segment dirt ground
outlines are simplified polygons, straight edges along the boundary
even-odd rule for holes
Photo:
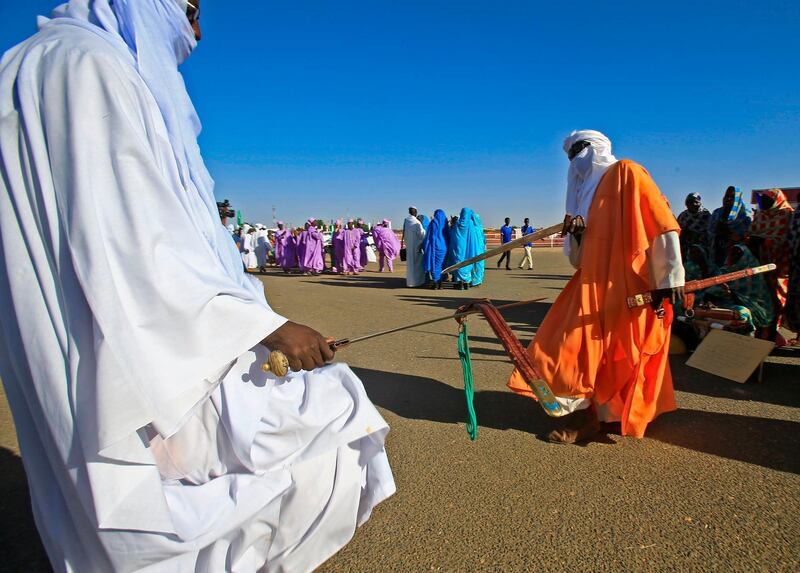
[[[686,356],[674,356],[671,361],[680,410],[658,418],[642,441],[610,434],[584,446],[552,446],[538,438],[548,429],[550,421],[531,400],[511,394],[504,385],[511,367],[489,327],[482,320],[470,319],[479,436],[471,443],[464,429],[465,407],[454,322],[448,321],[357,344],[341,352],[337,359],[350,363],[392,428],[386,444],[398,486],[397,494],[376,508],[371,520],[357,532],[352,542],[320,569],[325,572],[354,571],[798,571],[800,565],[800,358],[785,354],[767,359],[763,382],[740,385],[685,367]],[[488,297],[498,304],[543,296],[548,300],[508,312],[507,319],[521,339],[528,341],[572,271],[555,249],[536,251],[534,271],[496,270],[490,261],[483,287],[469,291],[406,289],[402,264],[391,274],[365,273],[357,277],[287,276],[272,270],[262,277],[272,306],[290,319],[311,325],[330,337],[351,337],[448,313],[471,298]],[[24,477],[9,412],[2,397],[0,409],[0,568],[12,571],[48,570],[31,518]]]

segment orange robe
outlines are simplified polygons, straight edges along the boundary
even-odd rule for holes
[[[643,437],[647,424],[659,414],[676,408],[668,357],[669,339],[673,315],[671,306],[665,301],[666,316],[660,320],[650,306],[629,310],[625,297],[652,289],[647,251],[655,238],[668,231],[679,231],[679,226],[666,200],[646,170],[634,162],[623,160],[610,167],[599,183],[588,214],[586,230],[581,243],[580,267],[558,297],[542,323],[528,351],[538,371],[550,385],[555,395],[574,398],[592,398],[594,404],[620,414],[623,435]],[[515,371],[507,384],[513,391],[533,397],[522,377]]]

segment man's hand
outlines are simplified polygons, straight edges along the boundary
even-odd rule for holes
[[[664,289],[665,293],[664,298],[670,301],[673,305],[680,301],[684,300],[685,294],[684,287],[683,285],[674,287],[668,289]]]
[[[664,312],[662,305],[662,301],[666,299],[674,304],[684,299],[685,294],[683,285],[675,287],[656,290],[652,292],[652,307],[661,318]]]
[[[290,368],[295,371],[308,370],[323,366],[334,358],[334,352],[330,349],[329,341],[316,331],[306,326],[291,322],[287,322],[276,330],[261,342],[271,350],[279,350],[285,354],[289,362]]]
[[[583,217],[579,215],[569,220],[566,226],[566,233],[571,234],[577,238],[579,238],[585,232],[586,228],[585,221]]]

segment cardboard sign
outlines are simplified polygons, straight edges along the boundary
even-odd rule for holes
[[[753,338],[718,329],[712,329],[704,339],[687,362],[688,366],[740,383],[744,383],[769,354],[775,346],[773,342]]]

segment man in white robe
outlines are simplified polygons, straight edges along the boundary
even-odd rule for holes
[[[177,68],[199,40],[198,3],[178,0],[72,0],[41,21],[39,32],[5,54],[0,67],[0,372],[14,418],[31,493],[34,518],[55,571],[310,571],[346,544],[374,507],[395,491],[383,445],[388,427],[364,392],[362,384],[345,364],[325,365],[333,356],[322,334],[277,315],[267,304],[261,283],[243,272],[240,254],[220,221],[212,184],[196,143],[200,125]],[[284,351],[294,372],[280,379],[260,371],[270,349]]]
[[[408,287],[416,287],[425,284],[425,273],[423,267],[423,262],[421,252],[422,246],[425,236],[425,231],[421,223],[417,218],[417,209],[413,206],[409,208],[409,214],[404,221],[403,230],[403,241],[406,248],[406,282]]]
[[[264,271],[268,265],[269,254],[273,249],[268,237],[268,231],[264,225],[258,224],[255,239],[255,254],[257,258],[257,263],[260,270]]]
[[[243,235],[243,245],[242,256],[245,267],[249,270],[257,268],[258,264],[258,260],[256,254],[256,228],[248,226],[247,231]]]

